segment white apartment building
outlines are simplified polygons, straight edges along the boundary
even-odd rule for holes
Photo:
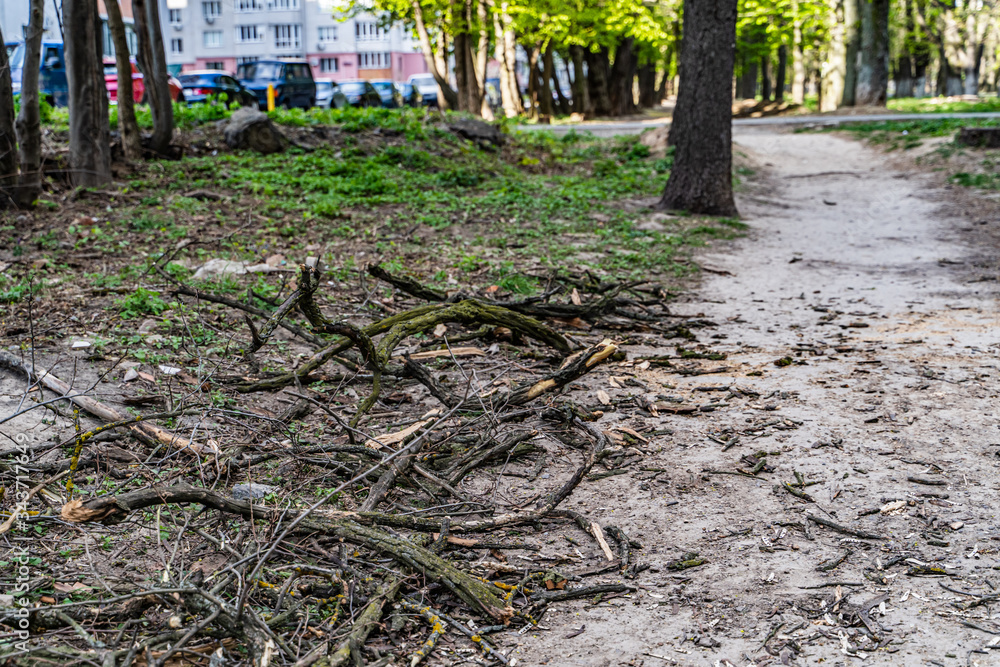
[[[427,71],[422,53],[410,34],[400,26],[381,28],[375,15],[361,14],[350,17],[338,8],[333,0],[159,0],[167,60],[173,73],[195,69],[219,69],[234,72],[238,64],[263,59],[288,58],[307,59],[316,78],[344,79],[390,79],[401,81],[411,75]]]

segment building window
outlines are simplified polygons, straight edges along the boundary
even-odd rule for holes
[[[333,73],[339,71],[339,65],[338,58],[320,58],[320,71],[323,73]]]
[[[206,19],[214,20],[222,15],[222,5],[221,0],[208,0],[202,2],[203,17]]]
[[[289,24],[285,25],[277,25],[273,26],[275,40],[274,44],[276,49],[297,49],[301,48],[301,26],[298,24]]]
[[[214,70],[224,70],[224,62],[220,61],[209,61],[205,63],[205,69]]]
[[[385,29],[379,26],[374,22],[368,22],[360,21],[355,23],[356,40],[361,41],[367,41],[384,39],[386,34]]]
[[[270,8],[273,10],[299,10],[299,0],[270,0]]]
[[[358,53],[359,69],[387,69],[391,67],[390,53],[377,53],[372,52],[368,53]]]
[[[239,25],[236,29],[236,40],[240,43],[252,43],[264,41],[265,33],[262,26],[252,25]]]
[[[182,9],[169,9],[169,23],[173,25],[178,25],[182,23]]]
[[[261,58],[258,56],[244,56],[242,57],[237,57],[236,59],[237,65],[248,64],[256,62]]]
[[[170,40],[170,50],[172,54],[183,54],[183,40],[179,38],[174,38]]]
[[[204,44],[205,48],[217,48],[222,47],[222,30],[209,30],[203,32]]]
[[[250,12],[259,11],[264,9],[263,0],[234,0],[234,7],[236,12]]]
[[[337,26],[326,26],[318,28],[318,38],[319,42],[324,43],[332,42],[338,40],[338,35]]]

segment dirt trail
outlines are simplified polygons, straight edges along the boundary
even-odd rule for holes
[[[963,622],[1000,632],[986,605],[962,611],[952,604],[978,600],[943,587],[980,595],[1000,594],[1000,572],[996,572],[1000,520],[996,515],[1000,437],[998,433],[996,283],[979,281],[964,262],[974,253],[960,237],[965,221],[939,214],[945,195],[925,176],[855,142],[827,134],[786,134],[771,130],[741,130],[735,141],[765,166],[768,186],[739,198],[740,209],[752,230],[746,239],[702,260],[714,272],[675,312],[701,316],[718,326],[694,330],[700,342],[728,358],[701,362],[703,369],[726,367],[729,371],[691,376],[633,367],[622,370],[678,406],[703,406],[710,411],[628,420],[625,424],[672,430],[644,447],[648,455],[631,472],[588,483],[572,497],[572,508],[620,527],[644,545],[638,559],[653,566],[634,579],[638,592],[594,605],[589,601],[555,605],[515,653],[523,664],[580,665],[669,665],[862,664],[921,665],[999,664],[983,649],[994,637]],[[885,539],[856,539],[807,520],[811,514]],[[676,573],[665,566],[686,552],[699,552],[709,563]],[[754,452],[770,452],[757,478],[707,472],[749,470]],[[796,482],[796,470],[811,485],[801,488],[814,502],[791,495],[782,484]],[[868,620],[883,647],[876,651],[857,612],[872,607]],[[674,353],[632,345],[631,355]],[[920,567],[935,568],[952,576],[918,576]],[[609,410],[602,425],[622,422],[622,415]],[[636,390],[607,389],[615,402]],[[828,572],[816,569],[821,563],[833,564],[846,553],[846,560]],[[725,450],[722,443],[738,433],[739,444]],[[897,500],[896,511],[877,512]]]

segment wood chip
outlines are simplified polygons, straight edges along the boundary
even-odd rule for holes
[[[455,347],[448,349],[432,350],[414,353],[410,355],[410,359],[424,359],[455,356],[486,356],[485,351],[475,347]],[[404,356],[401,354],[395,356]]]
[[[604,405],[611,405],[611,400],[610,396],[605,390],[599,390],[596,392],[596,396],[599,402]]]
[[[608,561],[612,561],[615,560],[613,552],[607,542],[601,527],[597,522],[591,522],[590,528],[592,533],[603,551]]]

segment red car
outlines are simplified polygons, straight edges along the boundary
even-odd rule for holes
[[[118,76],[117,67],[115,59],[106,57],[103,61],[105,82],[111,103],[117,103]],[[138,69],[135,59],[131,57],[130,61],[132,70],[133,88],[133,98],[136,103],[145,102],[145,88],[143,80],[144,76]],[[171,98],[175,101],[183,101],[183,90],[179,81],[175,77],[170,76],[168,82]]]

